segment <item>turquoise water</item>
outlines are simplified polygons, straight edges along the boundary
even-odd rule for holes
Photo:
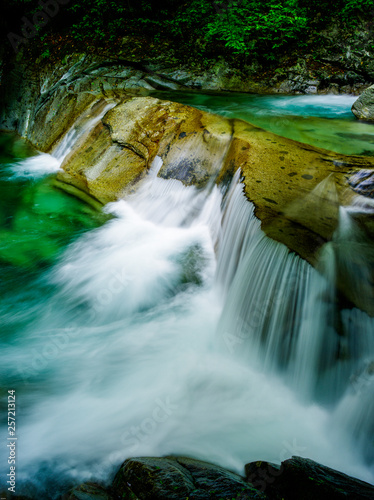
[[[11,134],[1,133],[0,138],[0,264],[1,280],[0,284],[2,325],[0,341],[11,341],[14,333],[18,331],[23,323],[30,320],[33,305],[44,299],[47,290],[39,283],[40,275],[52,267],[69,244],[85,232],[100,225],[105,219],[102,214],[95,213],[89,206],[53,187],[53,176],[48,175],[48,171],[45,167],[45,160],[54,163],[48,155],[39,155],[24,141]],[[42,165],[38,171],[27,169],[29,159]]]
[[[219,93],[202,94],[195,92],[158,92],[150,94],[157,97],[173,100],[196,107],[203,110],[220,114],[229,118],[238,118],[252,123],[276,134],[298,141],[345,154],[357,154],[374,155],[374,125],[360,122],[351,113],[351,106],[358,97],[342,95],[311,95],[295,96],[273,95],[256,95],[229,93],[225,94]]]

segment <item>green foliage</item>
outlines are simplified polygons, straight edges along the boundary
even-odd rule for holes
[[[171,33],[175,36],[179,36],[183,37],[191,31],[197,33],[202,29],[206,23],[206,21],[212,17],[214,13],[212,2],[205,0],[193,0],[177,11],[174,16],[167,21],[167,23]]]
[[[333,16],[343,21],[355,16],[362,14],[367,16],[371,14],[373,17],[374,5],[374,0],[336,0],[332,3],[319,0],[299,0],[299,6],[305,9],[309,18],[312,20],[318,16],[321,21],[328,21]]]
[[[341,13],[342,17],[346,17],[360,14],[371,13],[372,18],[374,15],[374,0],[346,0],[342,6]]]
[[[50,50],[48,49],[46,49],[41,55],[42,58],[44,59],[44,58],[48,59],[50,56]]]
[[[209,39],[215,38],[224,41],[226,46],[234,51],[234,53],[259,56],[261,55],[267,59],[275,59],[278,51],[297,39],[307,26],[307,20],[303,11],[297,8],[297,2],[293,0],[275,3],[267,1],[261,3],[251,0],[233,0],[230,8],[216,15],[212,21],[206,25],[206,34]]]
[[[337,0],[330,2],[322,0],[149,0],[75,0],[67,5],[61,6],[59,13],[45,26],[38,28],[38,39],[53,31],[67,34],[77,41],[94,40],[101,42],[110,42],[129,34],[138,34],[153,40],[156,45],[166,38],[175,40],[175,47],[184,49],[188,47],[194,55],[206,61],[209,52],[215,55],[222,54],[262,62],[276,60],[282,55],[290,53],[328,25],[331,19],[353,29],[358,18],[367,18],[369,22],[374,18],[374,0]],[[37,0],[5,0],[8,7],[6,16],[13,20],[17,9],[31,19],[33,14],[39,7]],[[17,25],[9,29],[3,28],[4,33],[16,30]]]
[[[71,32],[74,38],[78,40],[82,40],[88,37],[98,40],[111,40],[120,29],[125,21],[122,16],[125,12],[125,7],[118,2],[103,0],[94,0],[93,2],[86,0],[82,0],[70,6],[70,11],[77,15],[79,21],[73,24],[71,28]]]

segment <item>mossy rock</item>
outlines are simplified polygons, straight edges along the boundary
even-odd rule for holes
[[[161,458],[144,457],[128,459],[124,462],[114,480],[113,491],[118,497],[128,500],[145,500],[149,499],[156,500],[179,500],[183,499],[196,500],[230,500],[234,499],[259,500],[266,500],[265,496],[250,485],[240,476],[221,467],[210,463],[184,457],[169,457]]]
[[[284,244],[314,266],[318,263],[320,250],[326,242],[331,241],[338,225],[340,207],[350,205],[356,196],[368,196],[361,183],[352,180],[360,177],[360,172],[365,172],[365,179],[373,177],[374,159],[370,157],[343,155],[281,137],[241,120],[231,120],[204,112],[188,106],[151,97],[128,97],[108,112],[97,126],[77,143],[62,165],[63,171],[57,178],[59,182],[89,195],[90,199],[103,204],[123,197],[134,191],[147,172],[157,154],[163,161],[158,177],[179,180],[185,184],[202,188],[210,182],[227,184],[238,169],[242,171],[245,194],[255,207],[255,214],[260,220],[263,231],[271,238]],[[367,291],[365,301],[338,275],[337,282],[349,302],[374,315],[374,295],[371,290],[374,282],[374,256],[369,256],[368,263],[373,272],[361,286]],[[360,226],[367,229],[370,238],[374,230],[368,216],[362,215],[359,222]]]

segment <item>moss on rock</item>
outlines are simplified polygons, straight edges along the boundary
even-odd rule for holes
[[[218,184],[227,183],[239,168],[242,172],[246,197],[255,204],[255,214],[261,221],[261,227],[269,237],[282,243],[315,266],[318,260],[320,248],[333,237],[339,223],[339,207],[350,205],[355,196],[364,196],[361,184],[354,181],[364,170],[366,178],[374,172],[374,158],[344,155],[311,146],[278,136],[241,120],[231,120],[210,114],[185,105],[153,98],[127,96],[104,116],[103,121],[77,143],[62,165],[63,172],[58,175],[58,180],[81,190],[101,203],[116,200],[131,192],[145,175],[156,155],[161,157],[163,164],[158,174],[160,177],[179,180],[185,184],[203,187],[213,180]],[[349,301],[374,315],[374,298],[363,305],[360,297],[338,277]],[[362,227],[372,227],[364,215],[360,221]],[[369,290],[374,276],[369,276],[364,288]]]

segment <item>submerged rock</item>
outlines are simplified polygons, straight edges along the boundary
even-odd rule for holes
[[[374,84],[366,89],[354,103],[351,108],[353,113],[358,119],[368,121],[374,121]]]

